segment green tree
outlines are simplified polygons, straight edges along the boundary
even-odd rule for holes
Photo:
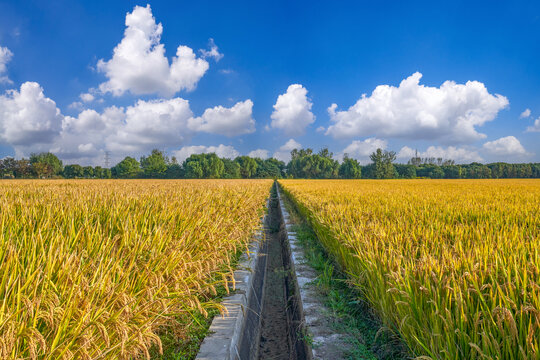
[[[412,179],[417,177],[417,170],[416,166],[408,164],[407,165],[399,164],[394,164],[394,168],[396,169],[399,178],[408,179]]]
[[[185,174],[186,178],[193,179],[198,179],[203,178],[204,175],[203,166],[200,161],[187,161],[187,159],[185,164],[184,163]],[[188,160],[192,157],[188,158],[188,159]]]
[[[223,159],[222,160],[224,164],[224,169],[223,178],[230,179],[242,178],[241,177],[240,170],[240,166],[237,162],[230,159]]]
[[[378,148],[375,152],[370,155],[370,159],[371,159],[374,165],[374,177],[378,179],[389,179],[395,177],[395,170],[393,164],[396,158],[396,153],[392,151],[383,151],[382,149]]]
[[[257,164],[257,169],[255,177],[258,178],[277,179],[283,177],[283,171],[285,167],[284,162],[278,160],[273,158],[269,158],[264,160],[256,158]]]
[[[93,176],[96,178],[100,179],[104,179],[105,177],[105,169],[100,166],[95,166],[93,170]]]
[[[165,173],[165,177],[169,179],[179,179],[184,177],[184,172],[182,168],[179,164],[175,162],[167,165],[167,169]]]
[[[93,178],[94,176],[94,168],[91,166],[87,166],[83,167],[83,173],[85,178]]]
[[[485,165],[482,164],[477,162],[474,162],[470,164],[463,167],[464,170],[467,178],[471,178],[486,179],[491,178],[491,169]]]
[[[441,168],[444,173],[444,178],[453,179],[457,179],[461,178],[461,169],[459,166],[455,165],[443,165]]]
[[[163,177],[167,169],[168,160],[163,153],[163,152],[157,149],[153,149],[151,153],[148,157],[141,157],[140,164],[144,174],[146,177],[155,178]]]
[[[239,156],[241,157],[237,157],[234,161],[238,163],[240,166],[240,175],[244,178],[251,178],[255,177],[257,169],[257,161],[253,158],[246,156]]]
[[[55,155],[49,152],[43,152],[38,154],[32,153],[29,160],[37,177],[42,177],[46,176],[49,177],[53,175],[60,175],[63,169],[63,165],[61,160]],[[36,165],[38,164],[45,164],[43,165]]]
[[[339,168],[339,176],[344,179],[357,179],[361,178],[361,168],[357,160],[349,157],[348,154],[345,154],[342,163]]]
[[[209,153],[211,154],[206,154],[206,156],[208,163],[208,167],[205,171],[205,177],[208,178],[212,178],[217,179],[221,178],[224,172],[224,165],[223,160],[218,157],[215,153]]]
[[[111,179],[112,177],[112,173],[111,169],[105,168],[103,168],[103,173],[102,178],[105,179]]]
[[[312,149],[304,149],[296,150],[291,151],[291,160],[287,165],[287,174],[295,178],[317,178],[322,179],[337,178],[339,170],[339,163],[331,157],[334,155],[325,148],[321,150],[318,154],[314,154]]]
[[[194,154],[192,155],[184,161],[183,166],[185,173],[186,178],[222,178],[224,171],[224,164],[223,160],[218,157],[214,152],[209,154]]]
[[[63,176],[66,178],[80,178],[84,176],[84,172],[83,167],[77,164],[72,164],[70,165],[66,165],[64,168],[63,172]]]
[[[140,173],[141,169],[138,161],[133,158],[128,156],[115,166],[111,170],[113,176],[119,178],[133,178],[137,177]]]
[[[17,160],[15,162],[14,176],[17,178],[27,178],[31,177],[32,173],[32,167],[29,160],[27,159],[21,158],[23,159]]]
[[[45,163],[41,162],[35,162],[30,165],[32,170],[31,171],[35,177],[40,178],[48,178],[52,176],[53,174],[53,170],[51,166]]]

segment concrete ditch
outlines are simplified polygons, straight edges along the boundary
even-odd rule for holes
[[[284,220],[284,213],[276,183],[272,190],[268,205],[268,214],[263,218],[264,229],[257,234],[247,253],[241,258],[239,269],[234,274],[236,284],[234,292],[222,302],[226,309],[226,315],[215,317],[210,327],[208,336],[204,339],[196,359],[201,360],[238,360],[259,359],[308,360],[312,359],[312,351],[306,336],[302,302],[292,256],[288,233]]]
[[[319,289],[321,273],[310,264],[313,255],[297,237],[294,226],[300,226],[298,215],[286,197],[285,199],[276,181],[268,203],[268,213],[264,219],[264,229],[257,237],[241,264],[241,269],[235,272],[237,291],[222,303],[229,309],[227,316],[215,318],[197,356],[198,360],[267,359],[279,360],[308,359],[324,359],[341,360],[353,358],[372,359],[408,359],[406,350],[397,338],[384,339],[381,334],[380,344],[368,343],[370,336],[365,327],[373,327],[378,335],[382,326],[370,315],[369,310],[361,308],[367,313],[355,318],[354,328],[343,326],[340,317],[327,306],[328,296]],[[283,199],[292,207],[293,218],[289,213]],[[305,234],[300,232],[300,238],[305,239]]]
[[[319,273],[308,264],[307,257],[304,250],[297,237],[291,217],[282,199],[282,194],[278,187],[278,194],[280,201],[280,209],[282,214],[284,226],[292,264],[296,278],[299,297],[302,304],[304,323],[304,330],[309,338],[312,351],[311,355],[313,359],[326,359],[339,360],[351,358],[348,354],[352,347],[351,334],[344,333],[337,330],[335,325],[338,321],[324,303],[324,296],[321,295],[316,284]]]

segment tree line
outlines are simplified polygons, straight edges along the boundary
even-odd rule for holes
[[[341,163],[333,158],[333,153],[325,148],[316,153],[311,149],[296,149],[291,152],[291,159],[288,163],[272,158],[264,159],[242,156],[232,159],[218,157],[215,153],[203,154],[193,154],[180,164],[174,156],[170,158],[161,151],[156,149],[138,160],[128,156],[110,169],[98,166],[64,165],[58,157],[50,152],[33,154],[27,159],[14,160],[11,156],[0,160],[0,178],[91,178],[104,179],[117,178],[212,179],[261,178],[353,179],[412,179],[416,178],[449,179],[471,178],[478,179],[501,178],[540,178],[540,163],[525,163],[515,164],[500,162],[485,164],[475,162],[468,164],[457,164],[451,159],[413,157],[405,164],[396,163],[396,152],[378,149],[370,155],[371,164],[362,165],[356,160],[345,154]]]

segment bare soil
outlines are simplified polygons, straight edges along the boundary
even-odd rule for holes
[[[271,232],[267,235],[268,247],[267,272],[264,292],[265,296],[263,303],[262,323],[259,354],[259,359],[271,360],[289,360],[291,356],[288,324],[286,308],[287,304],[285,289],[284,270],[281,243],[278,233]]]

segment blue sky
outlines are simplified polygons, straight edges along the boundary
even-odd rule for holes
[[[103,1],[0,1],[0,156],[26,156],[35,151],[54,151],[67,163],[102,165],[106,150],[116,162],[127,155],[140,156],[157,147],[181,159],[195,152],[215,151],[222,156],[249,154],[287,159],[287,153],[294,147],[330,148],[338,157],[346,152],[364,162],[377,146],[398,152],[400,161],[406,162],[416,148],[422,156],[451,158],[464,164],[473,161],[540,162],[540,3],[533,1],[438,2],[428,1],[349,1],[332,2],[312,1],[160,2]]]

